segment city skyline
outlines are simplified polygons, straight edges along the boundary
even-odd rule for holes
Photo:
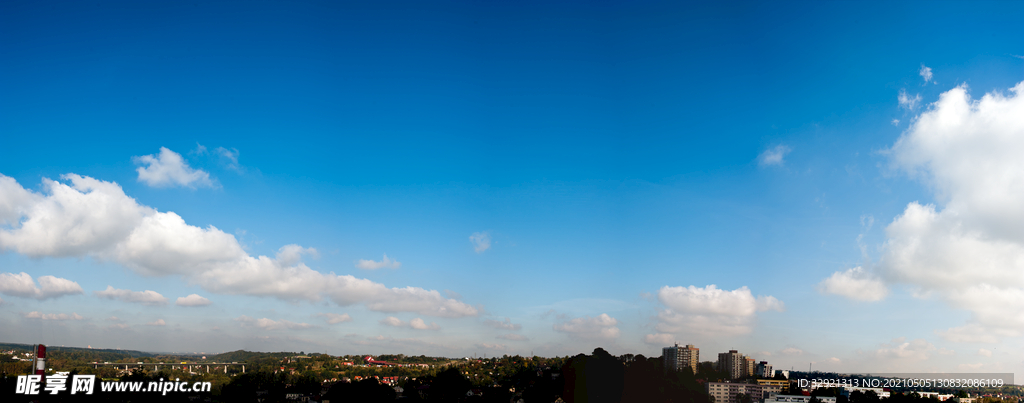
[[[0,5],[0,134],[0,341],[150,351],[301,351],[442,356],[573,355],[601,347],[615,355],[631,353],[657,357],[666,346],[693,345],[711,355],[732,350],[781,369],[847,372],[1024,372],[1024,164],[1024,38],[1016,20],[1024,8],[1018,3],[683,3],[603,4],[345,3],[64,3],[51,7],[28,2]]]

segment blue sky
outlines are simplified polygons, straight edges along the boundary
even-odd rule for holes
[[[163,351],[300,350],[335,354],[396,353],[453,356],[517,354],[572,355],[601,345],[613,353],[658,355],[667,342],[695,343],[708,361],[733,348],[779,367],[850,371],[961,371],[1022,372],[1024,235],[1022,168],[1015,157],[1024,151],[1021,101],[1013,90],[1024,78],[1024,44],[1018,3],[545,3],[371,2],[52,3],[6,2],[0,8],[0,134],[0,340]]]

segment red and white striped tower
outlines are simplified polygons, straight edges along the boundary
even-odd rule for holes
[[[38,344],[35,349],[35,357],[33,360],[33,374],[43,376],[45,379],[46,357],[46,345]]]

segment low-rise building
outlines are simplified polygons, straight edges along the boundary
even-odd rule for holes
[[[773,395],[764,401],[764,403],[809,403],[813,396],[795,395]],[[837,397],[818,396],[817,400],[823,403],[837,403]]]
[[[770,396],[781,392],[783,386],[727,382],[706,382],[705,387],[708,395],[714,398],[714,403],[741,403],[740,394],[751,396],[751,402],[760,403]]]

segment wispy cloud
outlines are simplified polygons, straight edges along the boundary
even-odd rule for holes
[[[254,327],[266,330],[280,330],[282,329],[297,330],[312,328],[314,326],[306,323],[298,323],[285,320],[274,320],[266,318],[257,319],[244,315],[234,319],[244,327]]]
[[[488,231],[482,232],[477,232],[470,235],[469,239],[474,248],[477,253],[482,253],[487,250],[491,247],[491,237]]]
[[[336,324],[351,321],[352,319],[350,315],[346,313],[345,314],[327,313],[320,313],[315,316],[326,318],[325,319],[328,324]]]
[[[904,89],[901,89],[898,95],[898,100],[899,106],[909,111],[914,111],[919,105],[922,99],[921,94],[916,94],[912,96]]]
[[[779,145],[765,150],[757,157],[758,165],[761,167],[776,166],[780,166],[784,165],[784,157],[792,150],[789,146],[783,145]]]
[[[405,322],[395,317],[389,316],[380,321],[381,324],[394,327],[407,327],[418,330],[436,330],[440,329],[439,325],[432,322],[428,325],[422,318],[415,318],[407,322]]]
[[[74,313],[70,314],[70,315],[62,313],[58,314],[44,314],[37,311],[33,311],[28,313],[23,316],[29,319],[52,320],[60,321],[75,320],[80,320],[84,319],[80,314]]]
[[[921,64],[921,67],[919,71],[919,74],[923,79],[925,83],[926,84],[932,81],[933,75],[932,69],[929,67],[927,67],[923,64]]]
[[[381,261],[377,261],[361,259],[356,262],[355,266],[360,269],[367,270],[375,270],[385,268],[397,269],[401,267],[401,263],[399,261],[390,259],[385,253]]]
[[[149,290],[141,291],[133,291],[125,289],[115,289],[109,285],[104,291],[94,291],[94,294],[98,297],[106,299],[117,300],[132,303],[138,303],[146,305],[163,305],[167,303],[168,299],[157,292]]]
[[[506,317],[503,321],[495,320],[485,320],[484,322],[487,326],[499,329],[517,331],[521,329],[521,325],[512,323],[510,319]]]

